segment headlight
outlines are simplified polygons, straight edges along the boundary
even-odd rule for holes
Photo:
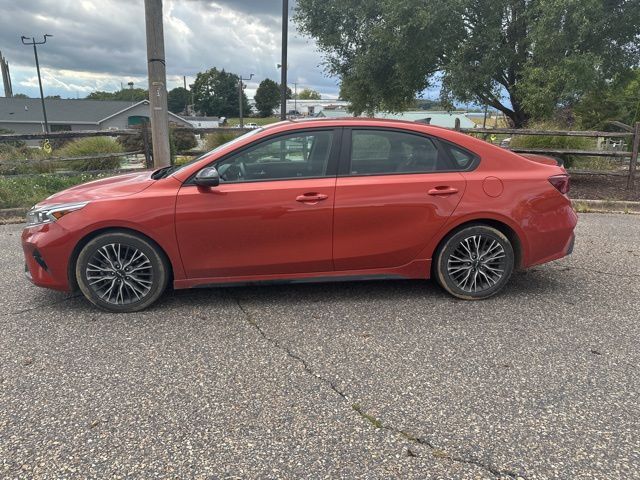
[[[59,204],[40,207],[35,207],[28,211],[26,217],[26,226],[32,226],[54,222],[71,212],[78,210],[86,206],[90,202],[77,202],[75,203]]]

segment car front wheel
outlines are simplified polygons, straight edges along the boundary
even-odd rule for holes
[[[132,312],[142,310],[156,301],[162,294],[168,282],[168,267],[163,255],[157,247],[143,237],[123,232],[110,232],[98,236],[91,240],[82,248],[76,263],[76,278],[80,289],[86,298],[98,307],[111,312]]]
[[[447,291],[458,298],[471,300],[484,299],[496,294],[506,285],[514,269],[514,251],[509,239],[497,229],[483,225],[473,225],[465,228],[448,237],[439,249],[436,258],[435,271],[438,282]]]

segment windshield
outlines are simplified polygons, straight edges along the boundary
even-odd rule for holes
[[[222,149],[239,142],[247,138],[255,135],[263,130],[263,128],[256,128],[234,139],[220,145],[214,149],[180,166],[165,167],[154,172],[152,176],[155,179],[164,178],[169,175],[180,171],[185,168]]]

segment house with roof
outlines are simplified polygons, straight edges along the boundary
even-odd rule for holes
[[[375,112],[374,118],[401,120],[423,123],[446,128],[454,128],[457,120],[459,120],[461,128],[474,128],[475,124],[466,116],[466,112],[454,111],[450,112],[444,111],[431,111],[417,110],[415,111],[408,111],[396,113],[386,112]],[[343,118],[352,116],[352,114],[344,110],[325,110],[318,113],[317,117],[338,118]]]
[[[150,115],[150,108],[148,99],[138,102],[90,100],[81,99],[45,99],[45,104],[50,131],[115,130],[124,129],[149,121]],[[8,98],[0,97],[0,128],[17,133],[41,133],[45,131],[41,103],[41,99],[25,98]],[[179,116],[169,112],[169,122],[184,127],[192,127],[191,123]]]
[[[204,116],[184,116],[180,118],[182,118],[190,123],[192,127],[196,129],[217,128],[226,121],[226,117]]]
[[[466,111],[437,111],[415,110],[396,113],[384,112],[377,112],[374,116],[377,118],[401,120],[423,123],[436,126],[453,129],[456,124],[456,120],[459,120],[461,128],[474,128],[475,124],[466,116]]]

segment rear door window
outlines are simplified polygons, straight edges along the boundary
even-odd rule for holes
[[[443,154],[434,141],[427,137],[398,131],[374,130],[360,130],[352,129],[350,175],[371,175],[409,173],[424,173],[453,170],[449,157]]]

